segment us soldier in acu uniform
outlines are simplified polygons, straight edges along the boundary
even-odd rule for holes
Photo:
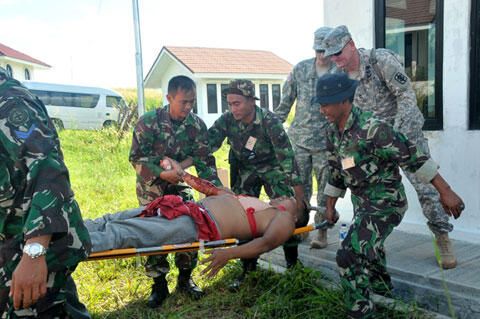
[[[314,48],[316,57],[302,61],[296,65],[283,85],[282,94],[282,100],[275,110],[281,121],[285,122],[295,101],[296,101],[295,115],[288,130],[288,134],[294,150],[302,181],[305,197],[309,202],[312,194],[312,169],[315,174],[318,186],[317,199],[317,204],[322,210],[315,213],[315,223],[321,223],[325,209],[326,197],[323,193],[327,175],[327,163],[325,150],[326,140],[326,129],[329,123],[318,111],[318,105],[314,105],[311,101],[315,94],[317,78],[328,72],[334,65],[329,58],[324,57],[325,50],[322,44],[324,38],[331,28],[327,27],[321,27],[314,32]],[[327,244],[327,229],[320,229],[311,243],[311,248],[325,248]]]
[[[221,116],[208,130],[210,143],[213,152],[219,149],[226,137],[230,148],[231,189],[238,194],[243,194],[255,197],[259,197],[263,185],[269,198],[275,198],[283,196],[296,196],[297,200],[305,201],[298,169],[290,142],[281,122],[274,114],[255,105],[255,87],[251,81],[238,79],[230,82],[228,87],[221,92],[227,99],[229,110]],[[288,267],[292,267],[296,264],[298,255],[298,240],[283,245]],[[245,273],[256,268],[256,258],[243,260],[244,271],[241,278],[242,280]]]
[[[356,48],[350,34],[345,26],[339,26],[331,31],[326,37],[323,43],[326,49],[325,56],[331,56],[332,60],[337,64],[338,68],[335,72],[347,72],[350,79],[358,79],[359,83],[355,94],[354,105],[365,111],[370,111],[378,118],[392,124],[395,129],[406,136],[411,142],[419,146],[429,156],[428,141],[425,137],[422,130],[424,119],[417,105],[416,97],[408,77],[397,55],[388,49],[374,49],[368,50]],[[418,198],[422,207],[423,213],[428,220],[428,226],[435,235],[436,241],[440,253],[442,268],[454,268],[457,262],[453,248],[447,233],[453,230],[453,226],[448,220],[448,216],[443,214],[438,193],[431,184],[424,184],[412,173],[404,171],[406,176],[416,190]]]
[[[384,243],[387,237],[401,221],[407,208],[407,200],[399,172],[399,166],[415,175],[422,183],[430,183],[440,192],[440,200],[447,214],[458,218],[464,208],[461,198],[456,195],[437,171],[438,166],[432,159],[403,135],[395,131],[390,124],[374,118],[370,112],[364,112],[352,105],[357,81],[348,78],[346,74],[328,74],[318,79],[316,101],[321,104],[321,113],[332,123],[327,135],[327,152],[329,175],[325,191],[327,202],[326,218],[332,224],[338,220],[335,210],[335,204],[338,198],[344,196],[347,187],[351,190],[354,213],[352,224],[337,254],[336,260],[346,303],[350,316],[354,318],[375,318],[375,306],[371,299],[371,292],[387,295],[393,287],[386,266]]]
[[[82,220],[81,214],[71,189],[68,172],[64,163],[57,133],[42,102],[33,95],[17,81],[9,77],[4,69],[0,68],[0,311],[2,318],[69,318],[65,300],[68,287],[75,287],[71,275],[78,263],[87,257],[91,247],[90,238]]]
[[[221,185],[216,172],[215,159],[210,150],[206,125],[199,117],[191,112],[196,100],[196,93],[195,84],[190,78],[183,76],[176,76],[169,81],[167,99],[170,104],[162,108],[150,111],[140,118],[133,133],[133,139],[129,159],[137,173],[137,195],[140,205],[146,205],[157,197],[170,194],[179,195],[185,200],[193,200],[192,193],[188,191],[186,186],[176,185],[181,181],[181,177],[173,170],[164,170],[159,163],[167,156],[179,162],[185,168],[191,165],[192,160],[199,176],[212,182],[217,185]],[[170,270],[166,255],[150,256],[145,267],[147,275],[153,277],[154,283],[148,305],[153,308],[159,306],[168,295],[166,273]],[[197,262],[197,252],[183,252],[175,254],[175,262],[179,270],[177,289],[183,290],[193,297],[199,297],[204,294],[195,284],[191,278],[191,273]]]

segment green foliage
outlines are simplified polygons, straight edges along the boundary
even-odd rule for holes
[[[144,305],[149,296],[152,280],[145,276],[142,265],[146,257],[80,263],[73,275],[76,281],[80,298],[87,306],[93,319],[122,318],[192,318],[196,319],[215,318],[347,318],[341,292],[324,287],[320,281],[322,277],[321,272],[299,268],[281,275],[267,270],[260,270],[249,275],[239,291],[235,293],[229,292],[228,287],[240,274],[241,268],[235,260],[225,266],[213,280],[207,280],[199,274],[205,268],[203,264],[194,270],[193,277],[196,283],[206,292],[206,296],[200,300],[193,300],[184,294],[175,292],[176,280],[179,271],[175,269],[167,276],[171,295],[160,308],[153,310]],[[112,129],[98,131],[80,131],[64,130],[59,133],[65,160],[70,172],[71,181],[84,218],[95,218],[105,214],[138,206],[135,193],[135,173],[127,159],[131,142],[131,134],[123,136]],[[414,306],[408,305],[407,314],[381,307],[380,318],[422,318]],[[215,154],[218,166],[227,168],[228,145],[224,144],[220,150]],[[172,257],[169,263],[173,265]]]
[[[162,91],[155,89],[144,89],[145,101],[145,106],[146,112],[162,106]],[[118,88],[114,90],[121,94],[125,99],[128,104],[132,103],[133,105],[137,105],[138,101],[137,92],[137,88]]]

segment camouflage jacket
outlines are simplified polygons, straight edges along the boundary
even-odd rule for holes
[[[392,51],[385,49],[376,49],[368,50],[360,48],[358,51],[360,58],[360,63],[357,74],[353,75],[349,73],[349,77],[359,80],[355,95],[354,104],[363,110],[372,112],[376,117],[393,125],[395,129],[408,137],[421,129],[425,120],[418,107],[415,93],[401,63],[397,57]],[[342,71],[336,68],[337,72]]]
[[[226,137],[234,155],[239,161],[241,166],[251,170],[263,170],[266,168],[280,168],[286,175],[291,187],[292,186],[302,185],[297,164],[294,157],[294,153],[288,137],[279,119],[271,112],[265,109],[255,106],[256,113],[255,118],[250,124],[246,125],[235,119],[232,113],[228,111],[221,115],[208,130],[210,144],[213,152],[217,151]],[[250,150],[246,147],[247,141],[252,138],[256,139]]]
[[[0,268],[0,286],[4,286],[21,258],[23,246],[27,239],[52,233],[51,241],[47,249],[46,259],[49,271],[59,271],[69,267],[73,268],[90,254],[91,245],[90,238],[85,227],[70,184],[68,171],[64,163],[57,133],[43,104],[17,81],[11,78],[0,68],[0,243]]]
[[[197,115],[190,113],[177,127],[171,119],[169,112],[170,106],[166,106],[147,112],[139,120],[134,130],[129,159],[136,171],[137,179],[137,196],[142,203],[147,203],[159,196],[163,195],[167,187],[171,184],[159,177],[163,170],[159,163],[167,156],[179,162],[191,156],[199,177],[209,180],[217,185],[221,185],[217,175],[215,160],[210,149],[206,125]]]
[[[390,124],[373,118],[370,112],[364,113],[357,108],[353,107],[345,126],[344,132],[340,132],[337,126],[332,124],[327,134],[327,155],[329,170],[328,184],[325,188],[325,194],[334,197],[343,197],[347,187],[351,189],[353,205],[356,211],[360,210],[365,212],[388,211],[394,209],[401,214],[407,209],[407,201],[399,172],[399,165],[404,170],[412,172],[424,183],[430,182],[437,173],[437,164],[422,152],[423,151],[408,141],[404,135],[395,131]]]
[[[288,130],[288,134],[291,140],[294,144],[310,150],[324,150],[326,142],[326,131],[328,126],[328,122],[324,116],[319,112],[320,108],[319,104],[312,104],[311,101],[316,94],[316,83],[318,78],[315,65],[316,58],[312,58],[300,62],[296,65],[287,78],[282,89],[282,98],[280,104],[275,108],[275,112],[284,123],[286,120],[295,101],[297,100],[294,118]]]

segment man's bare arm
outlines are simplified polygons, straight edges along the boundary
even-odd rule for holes
[[[207,274],[207,278],[211,278],[215,276],[218,271],[225,266],[230,259],[237,258],[252,258],[277,247],[283,243],[291,237],[295,229],[295,224],[292,216],[287,212],[279,210],[268,225],[263,236],[255,239],[246,244],[231,248],[225,249],[215,249],[207,252],[211,256],[199,262],[202,264],[211,262],[202,272],[202,275]]]
[[[431,181],[432,185],[436,188],[440,195],[440,200],[443,207],[445,211],[449,216],[453,216],[456,220],[460,216],[465,206],[461,198],[452,190],[447,182],[443,178],[439,173]]]

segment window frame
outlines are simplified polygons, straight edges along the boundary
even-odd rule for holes
[[[259,84],[259,89],[260,103],[260,107],[269,110],[269,85],[264,83],[263,84]],[[262,93],[266,93],[265,94],[265,98],[264,100],[266,104],[264,107],[262,104]],[[262,92],[262,88],[265,88],[266,86],[266,90],[263,92]]]
[[[422,130],[430,131],[443,130],[443,26],[444,14],[443,7],[444,0],[436,0],[435,13],[435,87],[435,118],[426,118]],[[386,0],[375,0],[375,48],[385,48],[386,32],[385,28],[386,12]]]
[[[218,114],[218,109],[217,84],[215,83],[208,83],[206,84],[207,106],[207,114]],[[212,99],[210,99],[209,90],[212,86],[214,89],[214,94],[212,97]],[[210,107],[213,106],[215,107],[215,111],[213,112],[211,112]],[[213,104],[211,105],[211,101]]]
[[[480,80],[478,77],[478,72],[480,69],[480,63],[478,60],[480,57],[480,2],[477,0],[471,0],[470,35],[470,68],[469,91],[469,106],[468,129],[471,130],[480,130]]]
[[[8,75],[13,78],[13,70],[10,64],[6,64],[6,68],[5,68],[7,72]]]
[[[31,75],[29,70],[27,69],[29,68],[25,68],[24,70],[24,74],[25,80],[29,80],[31,79]]]

